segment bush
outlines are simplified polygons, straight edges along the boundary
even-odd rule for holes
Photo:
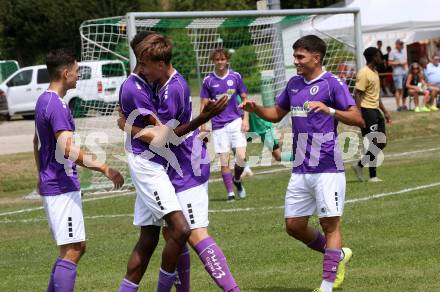
[[[232,69],[240,73],[247,88],[250,93],[260,92],[261,80],[261,76],[260,72],[258,68],[258,62],[254,47],[252,46],[242,46],[233,53],[230,62]]]

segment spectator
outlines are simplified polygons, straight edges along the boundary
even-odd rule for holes
[[[427,112],[431,111],[429,107],[430,105],[430,93],[422,71],[420,66],[416,61],[410,65],[410,68],[406,80],[404,88],[405,88],[404,92],[404,96],[409,96],[413,97],[415,106],[415,112]],[[422,107],[419,106],[419,95],[424,95],[424,106]]]
[[[427,64],[427,60],[422,58],[422,64],[426,64],[425,74],[428,85],[428,89],[430,90],[431,96],[431,101],[430,99],[431,106],[431,110],[438,110],[438,101],[437,99],[437,107],[435,101],[435,100],[437,96],[440,91],[440,68],[439,64],[440,60],[440,56],[434,55],[432,58],[432,62]]]
[[[387,89],[388,90],[387,93],[388,96],[392,96],[395,91],[394,84],[392,76],[393,69],[389,64],[388,59],[389,61],[389,55],[392,49],[390,46],[387,46],[386,50],[387,52],[388,53],[384,54],[384,59],[385,71],[386,73],[385,78]]]
[[[406,97],[402,95],[403,88],[405,76],[406,75],[407,59],[406,53],[403,50],[403,42],[397,39],[395,43],[395,47],[396,49],[389,54],[388,63],[392,66],[393,70],[393,78],[395,89],[395,95],[396,101],[397,111],[407,110],[406,101]]]
[[[380,54],[382,62],[381,63],[377,65],[377,70],[379,74],[380,83],[381,93],[382,96],[386,94],[387,94],[386,81],[386,73],[385,68],[386,70],[385,63],[385,59],[383,54],[381,50],[382,46],[383,45],[381,40],[379,40],[377,41],[377,45],[378,53]]]
[[[436,42],[435,47],[436,45],[436,49],[433,54],[433,57],[436,56],[440,57],[440,42]]]

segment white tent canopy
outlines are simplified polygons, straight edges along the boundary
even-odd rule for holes
[[[346,7],[360,7],[363,38],[363,43],[364,47],[371,46],[375,46],[378,39],[383,41],[384,47],[388,45],[394,47],[395,40],[399,38],[407,44],[434,38],[440,38],[440,1],[434,0],[354,0]],[[300,36],[317,30],[326,33],[343,37],[354,23],[352,16],[344,15],[335,15],[327,17],[322,16],[311,19],[305,23],[283,29],[283,37],[289,41]],[[285,42],[285,51],[291,61],[291,48],[292,42],[288,43]],[[354,45],[352,38],[348,37],[346,41]]]

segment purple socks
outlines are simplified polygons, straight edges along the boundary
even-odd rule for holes
[[[176,292],[189,292],[190,290],[190,254],[187,245],[186,245],[182,248],[182,252],[179,258],[177,267],[178,279],[177,283],[176,284]]]
[[[241,176],[244,170],[244,167],[242,167],[237,164],[235,164],[234,169],[234,177],[235,181],[240,181]]]
[[[46,292],[55,292],[54,281],[53,279],[55,270],[58,263],[58,262],[62,259],[58,258],[57,259],[53,265],[50,278]]]
[[[338,267],[340,259],[341,259],[341,250],[331,249],[325,249],[323,264],[323,280],[330,282],[334,282],[335,280]]]
[[[160,268],[159,278],[158,283],[157,292],[170,292],[172,287],[173,287],[176,277],[177,273],[176,272],[172,273],[167,272]]]
[[[220,288],[221,288],[226,292],[236,292],[240,291],[230,271],[225,257],[221,249],[217,245],[215,241],[210,237],[208,237],[197,244],[194,248],[204,265],[205,269]]]
[[[124,278],[121,283],[119,288],[118,292],[136,292],[138,289],[138,285],[130,281],[125,278]]]
[[[308,247],[314,250],[319,252],[324,253],[325,251],[326,240],[323,234],[318,231],[315,239],[307,244]]]
[[[228,173],[222,173],[223,182],[224,182],[227,192],[229,193],[233,192],[233,188],[232,175],[229,171]]]
[[[70,261],[62,259],[58,259],[55,263],[53,271],[53,276],[49,284],[48,291],[70,292],[74,290],[75,283],[77,271],[77,265]],[[53,282],[52,291],[50,286]]]

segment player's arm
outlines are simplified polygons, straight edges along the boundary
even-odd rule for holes
[[[200,109],[199,113],[202,113],[206,105],[208,104],[209,100],[208,98],[201,97],[200,105]],[[201,125],[200,130],[202,132],[208,132],[208,131],[206,123],[205,123]]]
[[[365,95],[365,92],[361,90],[356,88],[355,91],[355,99],[356,105],[360,110],[361,106],[361,103]]]
[[[38,137],[36,133],[34,134],[33,143],[33,147],[34,157],[36,165],[37,173],[37,190],[38,194],[40,192],[39,187],[39,176],[40,164],[38,150]]]
[[[97,160],[95,155],[86,155],[84,151],[80,148],[74,145],[73,140],[73,135],[72,131],[63,130],[55,133],[55,135],[57,142],[57,147],[60,147],[62,153],[77,164],[88,169],[100,172],[102,173],[113,182],[115,188],[119,188],[124,184],[124,179],[120,173],[116,170],[110,167],[106,164]]]
[[[174,133],[179,137],[181,137],[195,130],[207,122],[213,117],[221,113],[226,107],[229,101],[227,94],[220,99],[215,101],[209,99],[205,105],[204,105],[203,109],[198,116],[190,121],[189,123],[180,125],[174,129]]]
[[[312,101],[308,103],[310,109],[316,112],[321,112],[328,115],[332,115],[339,121],[345,124],[353,126],[357,126],[363,128],[365,127],[365,123],[360,112],[358,107],[353,105],[348,107],[347,110],[343,110],[335,109],[329,107],[323,103],[315,101]]]
[[[245,111],[244,112],[242,126],[242,132],[246,132],[249,131],[249,112]],[[240,94],[241,99],[242,103],[248,100],[247,95],[248,94],[244,92]]]
[[[281,119],[289,112],[277,105],[273,107],[265,107],[257,105],[254,101],[248,100],[244,101],[239,107],[248,112],[255,112],[258,116],[264,120],[274,123],[281,121]]]
[[[162,124],[158,120],[151,116],[155,121],[149,124],[156,125],[153,127],[142,128],[126,124],[126,120],[124,115],[120,113],[118,121],[118,127],[122,130],[128,133],[146,143],[159,147],[169,141],[171,132],[169,131],[173,130],[175,135],[181,137],[195,130],[208,121],[214,116],[222,112],[228,104],[228,97],[225,96],[216,101],[208,100],[200,114],[188,123],[180,125],[174,129]]]
[[[391,121],[391,116],[387,109],[385,107],[383,103],[381,98],[379,98],[379,107],[384,114],[386,122],[390,124],[392,120]]]

